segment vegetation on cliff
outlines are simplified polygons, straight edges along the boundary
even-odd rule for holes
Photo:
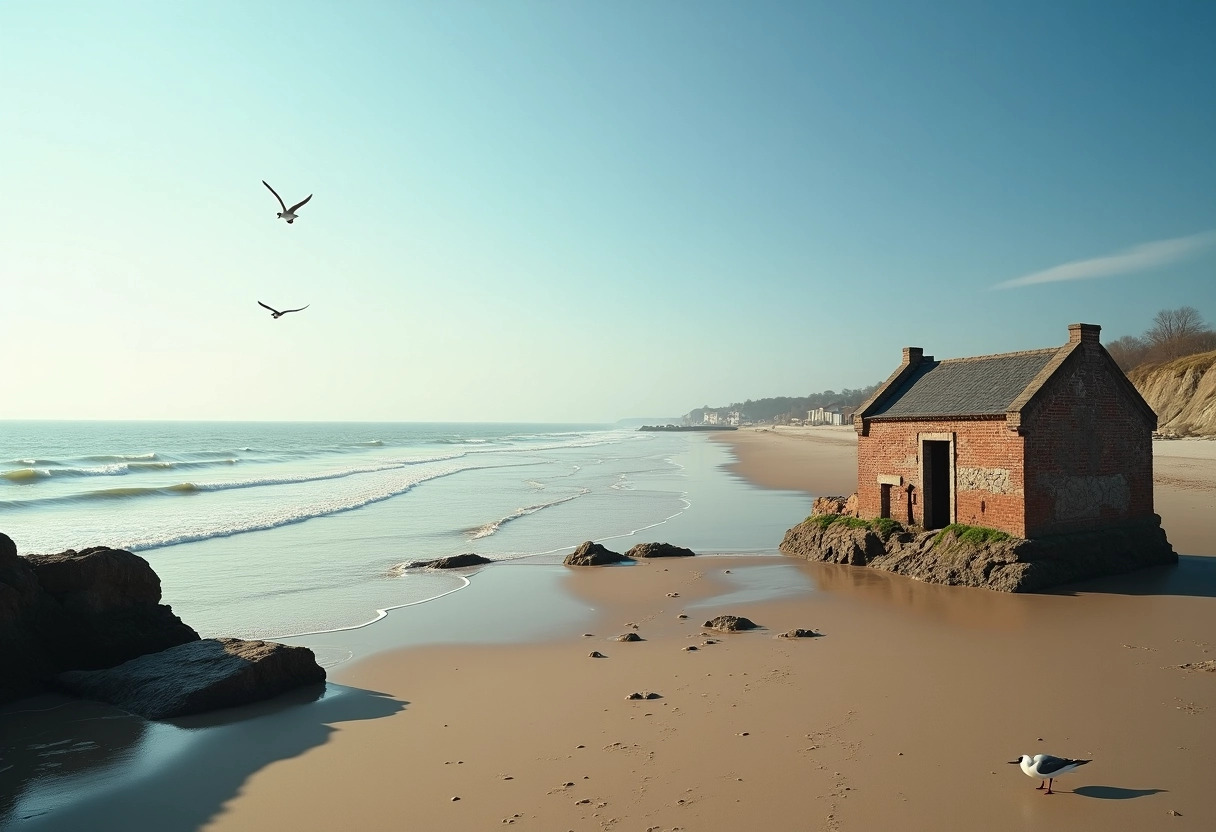
[[[1159,311],[1153,319],[1153,325],[1140,336],[1123,336],[1106,344],[1106,349],[1125,372],[1148,365],[1160,365],[1184,357],[1216,350],[1216,332],[1206,323],[1197,309],[1188,305],[1177,309]]]

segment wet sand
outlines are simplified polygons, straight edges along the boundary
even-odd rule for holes
[[[166,742],[193,743],[186,752],[150,763],[95,799],[13,823],[16,829],[397,830],[401,829],[670,830],[1210,829],[1216,825],[1210,778],[1216,770],[1216,675],[1201,664],[1216,658],[1216,559],[1187,556],[1180,565],[1029,596],[935,586],[869,570],[783,558],[701,557],[601,569],[503,563],[480,571],[469,588],[441,601],[395,612],[375,628],[382,643],[419,644],[332,667],[327,695],[318,701],[229,711],[182,726],[143,726]],[[845,438],[757,437],[738,433],[736,470],[769,487],[800,487],[812,493],[849,493],[842,458],[852,452]],[[1039,752],[1094,760],[1055,784],[1057,794],[1046,796],[1008,760]],[[699,625],[726,613],[747,616],[766,629],[717,635]],[[1158,508],[1175,538],[1176,487],[1158,484]],[[818,638],[787,640],[773,636],[792,627],[814,628]],[[771,471],[782,460],[806,484],[791,486]],[[464,622],[452,644],[437,644],[457,619]],[[131,739],[137,754],[152,757],[156,746]],[[1210,469],[1199,464],[1189,480],[1208,483]],[[645,640],[621,644],[614,636],[635,631]],[[632,692],[657,692],[658,699],[627,701]]]
[[[927,585],[864,570],[778,559],[701,559],[571,572],[565,589],[597,609],[585,632],[567,631],[548,644],[429,647],[382,655],[340,670],[341,682],[409,703],[391,718],[341,724],[324,745],[256,771],[205,829],[252,830],[278,825],[300,829],[483,829],[505,825],[541,830],[939,829],[1206,829],[1216,822],[1209,777],[1216,768],[1216,674],[1179,666],[1216,659],[1216,581],[1206,559],[1189,559],[1145,595],[1123,580],[1054,595],[1019,596]],[[1057,795],[1046,796],[1008,760],[1038,751],[1094,759],[1090,765],[1056,783]],[[750,617],[766,630],[703,636],[706,617],[727,612]],[[784,640],[774,634],[794,627],[815,628],[820,638]],[[793,586],[797,594],[760,601],[773,586]],[[645,641],[621,644],[611,637],[633,630]],[[626,700],[634,692],[658,692],[658,700]]]

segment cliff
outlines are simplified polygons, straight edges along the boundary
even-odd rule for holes
[[[1216,436],[1216,350],[1180,358],[1163,364],[1145,365],[1134,368],[1128,373],[1128,377],[1158,416],[1158,431],[1162,433],[1175,433],[1179,435]]]

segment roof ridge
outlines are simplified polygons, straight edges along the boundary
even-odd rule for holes
[[[934,360],[933,364],[954,363],[958,363],[985,360],[999,358],[1004,358],[1028,356],[1033,355],[1041,355],[1058,352],[1060,346],[1053,347],[976,356],[967,356],[963,357]]]

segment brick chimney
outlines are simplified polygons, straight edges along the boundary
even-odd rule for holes
[[[902,364],[915,366],[923,361],[923,348],[919,347],[906,347],[902,349]]]
[[[1080,323],[1076,323],[1068,325],[1069,335],[1069,343],[1088,342],[1099,343],[1101,327],[1099,325]]]

